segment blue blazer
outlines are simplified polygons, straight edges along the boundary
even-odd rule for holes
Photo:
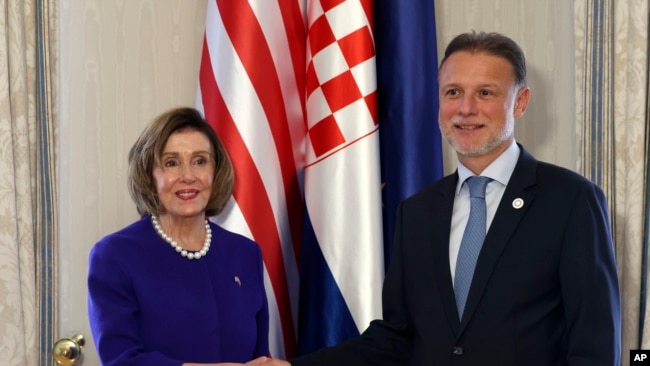
[[[601,190],[589,180],[567,169],[538,161],[521,147],[520,157],[486,236],[476,267],[463,318],[458,318],[449,263],[449,242],[452,211],[458,174],[447,176],[404,201],[398,209],[394,253],[383,286],[383,320],[375,320],[360,337],[291,361],[293,365],[433,365],[556,366],[564,365],[607,366],[619,365],[621,356],[620,305],[618,282],[606,200]],[[522,207],[512,203],[523,199]]]

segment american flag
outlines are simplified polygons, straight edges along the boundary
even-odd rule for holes
[[[273,357],[286,358],[321,347],[337,343],[364,330],[371,320],[381,316],[381,286],[384,272],[376,82],[371,0],[209,0],[199,82],[197,105],[222,139],[233,161],[236,175],[232,198],[223,213],[214,220],[226,228],[244,234],[259,243],[263,252],[271,321],[270,346]]]

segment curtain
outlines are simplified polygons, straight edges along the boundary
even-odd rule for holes
[[[2,14],[0,18],[0,102],[0,210],[0,294],[0,353],[3,365],[37,366],[51,364],[52,331],[48,332],[47,344],[41,344],[44,335],[38,328],[40,324],[50,328],[55,323],[51,317],[53,306],[41,311],[42,294],[51,303],[53,286],[49,276],[54,265],[53,257],[43,256],[43,250],[53,253],[54,247],[52,204],[54,200],[53,177],[53,116],[51,102],[52,85],[46,81],[54,68],[47,55],[49,38],[51,15],[48,10],[48,0],[5,0],[0,3]],[[41,282],[41,278],[46,278],[46,282]]]
[[[35,0],[7,0],[0,3],[3,7],[0,19],[0,97],[0,189],[0,263],[0,293],[6,294],[0,300],[0,354],[7,365],[37,365],[36,314],[35,250],[33,213],[34,209],[34,185],[31,178],[35,175],[35,51],[35,19],[28,14],[34,14]]]
[[[616,252],[622,303],[623,345],[622,349],[623,365],[629,365],[628,349],[650,349],[650,327],[648,323],[646,282],[647,274],[648,186],[648,5],[646,0],[575,0],[576,83],[578,171],[600,185],[608,198]]]
[[[35,18],[36,86],[35,94],[36,116],[36,159],[34,214],[36,261],[36,284],[37,288],[39,340],[38,345],[39,365],[52,365],[51,350],[58,336],[56,311],[57,295],[56,260],[58,235],[55,160],[56,122],[58,118],[55,95],[58,90],[57,55],[57,6],[58,0],[36,0]]]

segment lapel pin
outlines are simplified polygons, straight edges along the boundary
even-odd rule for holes
[[[234,277],[234,282],[238,284],[240,286],[241,286],[241,282],[239,277],[237,276]]]
[[[524,200],[521,198],[517,198],[513,200],[512,204],[513,208],[518,209],[522,208],[524,205]]]

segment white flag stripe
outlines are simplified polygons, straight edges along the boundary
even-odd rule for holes
[[[202,113],[200,114],[204,116],[205,116],[205,111],[203,105],[203,94],[202,94],[200,86],[197,89],[197,94],[195,104],[195,108]]]
[[[212,221],[230,230],[245,236],[252,240],[254,240],[251,230],[233,196],[231,196],[224,207],[222,213],[215,217],[211,218]]]
[[[269,321],[269,349],[273,357],[282,359],[286,359],[284,336],[282,332],[281,316],[278,308],[275,293],[271,290],[273,287],[266,265],[264,267],[264,280],[266,291],[268,301]],[[290,289],[290,291],[297,293],[297,289]],[[289,273],[286,277],[290,278]]]
[[[378,164],[372,164],[379,152],[378,137],[376,133],[349,146],[340,152],[306,169],[306,199],[315,233],[324,256],[351,312],[358,330],[364,330],[372,319],[381,318],[381,291],[383,276],[383,252],[376,249],[382,248],[383,239],[381,232],[376,226],[381,220],[381,196],[379,188],[381,183]]]

